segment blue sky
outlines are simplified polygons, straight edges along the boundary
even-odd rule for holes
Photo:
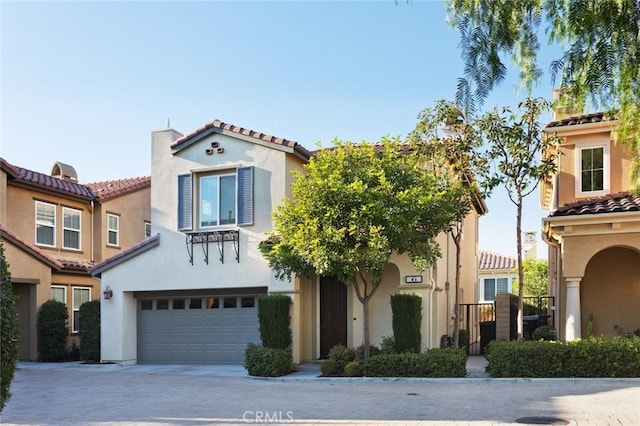
[[[458,32],[447,26],[443,1],[410,2],[396,5],[393,0],[340,2],[24,2],[4,1],[0,4],[1,52],[1,155],[12,164],[48,174],[55,160],[74,165],[82,183],[150,174],[150,131],[165,127],[169,118],[172,127],[185,134],[215,119],[297,141],[311,149],[319,142],[328,147],[334,138],[352,141],[374,141],[385,135],[404,137],[415,126],[417,114],[440,98],[454,99],[457,78],[462,74]],[[499,190],[487,201],[490,213],[481,219],[480,248],[515,256],[515,208]],[[527,95],[515,90],[517,73],[511,69],[510,78],[486,100],[485,108],[515,105]],[[537,191],[526,202],[523,230],[538,230],[545,213],[538,207]],[[547,74],[532,95],[549,98],[553,87]],[[547,249],[539,239],[537,257],[544,257]],[[543,48],[542,57],[554,53]]]

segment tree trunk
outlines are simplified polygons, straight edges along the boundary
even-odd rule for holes
[[[364,360],[368,360],[370,355],[370,346],[369,323],[369,297],[365,297],[362,303],[363,307],[363,328],[364,346],[364,350],[363,354]]]
[[[518,276],[519,287],[518,294],[518,305],[517,328],[517,340],[523,340],[523,299],[524,277],[522,255],[522,234],[521,230],[522,214],[522,207],[523,201],[522,194],[518,190],[517,197],[517,217],[516,228],[517,254]]]
[[[363,355],[365,361],[370,357],[370,337],[369,328],[370,324],[369,319],[369,301],[373,296],[375,294],[380,283],[372,283],[370,291],[369,286],[363,274],[360,272],[360,278],[362,281],[363,287],[361,291],[358,282],[357,277],[352,277],[352,282],[355,290],[356,296],[363,306],[363,330],[364,348]]]
[[[462,224],[461,222],[456,225],[456,231],[451,233],[456,249],[455,279],[454,312],[454,317],[453,340],[455,349],[459,347],[459,340],[460,320],[459,322],[460,304],[459,296],[460,288],[460,273],[461,265],[460,261],[461,255],[461,246]]]

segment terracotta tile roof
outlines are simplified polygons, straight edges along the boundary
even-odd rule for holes
[[[78,183],[54,177],[41,173],[15,166],[18,172],[18,174],[15,181],[32,186],[38,187],[44,189],[86,200],[96,200],[96,197],[88,187]]]
[[[115,180],[89,183],[83,184],[86,186],[95,194],[100,201],[104,201],[142,189],[150,187],[151,183],[151,179],[148,175],[143,177],[138,177]]]
[[[283,138],[274,136],[260,132],[223,122],[217,119],[215,119],[189,134],[186,135],[175,141],[171,146],[172,149],[179,150],[188,145],[191,140],[201,135],[205,136],[209,134],[211,130],[215,129],[229,131],[241,135],[250,137],[275,144],[292,148],[308,158],[312,155],[309,151],[297,142]]]
[[[89,273],[89,271],[95,263],[90,261],[76,259],[64,258],[56,258],[61,263],[63,271],[69,271]]]
[[[10,175],[14,177],[17,177],[19,173],[17,168],[5,160],[4,158],[0,157],[0,168]]]
[[[482,250],[481,249],[479,259],[479,271],[496,270],[511,270],[517,267],[517,258]]]
[[[44,263],[47,264],[53,268],[58,270],[63,268],[63,264],[57,259],[51,256],[33,244],[25,240],[19,236],[4,224],[0,224],[0,237],[9,241],[31,255],[35,257]]]
[[[549,122],[546,126],[547,128],[552,127],[561,127],[574,125],[594,123],[601,122],[609,121],[613,121],[616,119],[610,113],[600,112],[596,112],[598,113],[587,114],[569,117],[561,120]]]
[[[640,197],[633,196],[628,192],[621,192],[613,194],[580,200],[562,205],[549,215],[552,217],[591,214],[612,213],[623,212],[640,211]]]
[[[102,272],[107,270],[158,245],[160,241],[160,235],[156,234],[155,236],[151,236],[111,257],[93,265],[89,272],[94,276],[100,276]]]

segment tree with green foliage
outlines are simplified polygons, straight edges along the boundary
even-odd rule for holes
[[[526,258],[523,260],[524,288],[524,296],[529,297],[536,297],[548,295],[548,264],[547,260],[531,258]],[[519,290],[519,281],[514,280],[513,287],[514,292]]]
[[[381,143],[374,145],[334,141],[334,148],[320,150],[304,167],[304,173],[295,171],[291,199],[287,199],[273,212],[274,230],[269,239],[271,243],[262,246],[264,254],[280,279],[289,278],[293,275],[309,276],[313,274],[338,277],[341,282],[353,286],[355,293],[363,308],[364,357],[369,358],[369,302],[378,288],[392,253],[408,253],[416,269],[423,270],[434,263],[440,255],[440,249],[435,239],[440,232],[448,231],[455,218],[463,198],[462,184],[451,180],[428,169],[420,157],[397,139],[391,140],[384,138]]]
[[[617,112],[617,139],[630,146],[633,157],[632,182],[636,182],[640,176],[640,0],[602,0],[594,1],[572,0],[515,0],[511,1],[479,0],[448,0],[448,22],[461,33],[461,54],[464,61],[464,77],[458,80],[457,102],[471,113],[506,76],[505,56],[509,56],[519,70],[521,83],[530,95],[534,85],[544,76],[538,60],[538,52],[541,46],[539,35],[541,25],[546,25],[549,45],[562,45],[563,55],[548,64],[553,82],[560,76],[561,97],[558,103],[571,110],[583,110],[587,102],[591,102],[595,108],[612,109]]]
[[[486,144],[482,151],[477,153],[487,159],[490,165],[482,181],[485,191],[489,192],[497,186],[503,186],[506,190],[509,198],[516,208],[516,236],[518,275],[519,282],[524,284],[518,288],[518,310],[517,329],[518,339],[522,339],[523,329],[523,298],[525,285],[522,255],[522,226],[523,200],[536,189],[541,179],[557,171],[556,156],[546,154],[549,148],[559,142],[557,136],[544,136],[538,118],[550,106],[546,100],[528,98],[518,105],[519,112],[513,112],[508,108],[485,113],[473,122],[477,133]]]
[[[456,249],[454,310],[455,316],[453,333],[454,337],[454,346],[458,347],[460,321],[459,320],[461,264],[462,241],[464,220],[471,208],[473,203],[484,203],[480,199],[480,194],[474,175],[487,169],[487,163],[484,157],[475,155],[475,151],[480,147],[481,140],[473,135],[474,130],[455,103],[444,100],[437,100],[433,108],[426,108],[419,114],[416,126],[409,138],[415,151],[423,155],[427,163],[431,165],[432,169],[453,177],[463,183],[463,204],[458,208],[449,232]]]
[[[0,341],[0,413],[11,395],[10,388],[15,372],[18,356],[18,343],[19,339],[18,318],[15,304],[16,302],[12,287],[11,276],[4,252],[4,245],[0,240],[0,328],[1,332]]]

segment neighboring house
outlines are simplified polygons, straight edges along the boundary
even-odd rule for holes
[[[549,211],[548,217],[543,220],[543,238],[549,246],[549,294],[556,297],[555,324],[559,325],[559,336],[568,341],[585,337],[589,319],[593,318],[592,326],[594,335],[612,336],[616,334],[615,325],[631,331],[640,327],[640,228],[640,198],[630,194],[630,157],[625,146],[615,141],[615,128],[618,122],[603,113],[558,118],[546,126],[545,132],[562,136],[563,140],[558,148],[558,172],[541,183],[541,206]]]
[[[496,294],[503,293],[512,293],[514,281],[517,281],[517,259],[512,257],[483,250],[480,250],[478,268],[478,303],[482,303],[495,302]]]
[[[0,158],[0,238],[3,242],[17,300],[20,336],[19,360],[37,360],[37,313],[41,304],[52,298],[68,305],[70,341],[77,341],[80,304],[100,297],[100,283],[90,275],[89,270],[95,263],[144,239],[146,225],[150,220],[150,178],[146,177],[83,185],[79,183],[73,167],[57,162],[49,175],[18,167]]]
[[[94,266],[91,273],[113,290],[113,298],[102,301],[102,360],[123,363],[243,363],[247,342],[260,342],[257,324],[257,297],[269,293],[289,294],[293,302],[291,310],[294,362],[325,357],[329,349],[337,343],[353,346],[362,344],[362,308],[352,290],[332,277],[278,281],[258,247],[273,228],[272,211],[287,197],[291,197],[292,170],[301,171],[313,154],[298,143],[215,120],[185,136],[170,128],[152,132],[152,237]],[[399,292],[417,293],[423,297],[423,347],[439,346],[439,337],[452,331],[453,295],[447,284],[454,281],[455,246],[445,234],[439,238],[444,254],[437,266],[421,274],[417,272],[406,255],[393,255],[380,288],[370,303],[372,343],[380,344],[383,337],[392,335],[390,295]],[[484,203],[478,198],[475,211],[466,218],[462,276],[463,301],[475,302],[474,286],[477,281],[477,235],[478,215],[487,211]]]

